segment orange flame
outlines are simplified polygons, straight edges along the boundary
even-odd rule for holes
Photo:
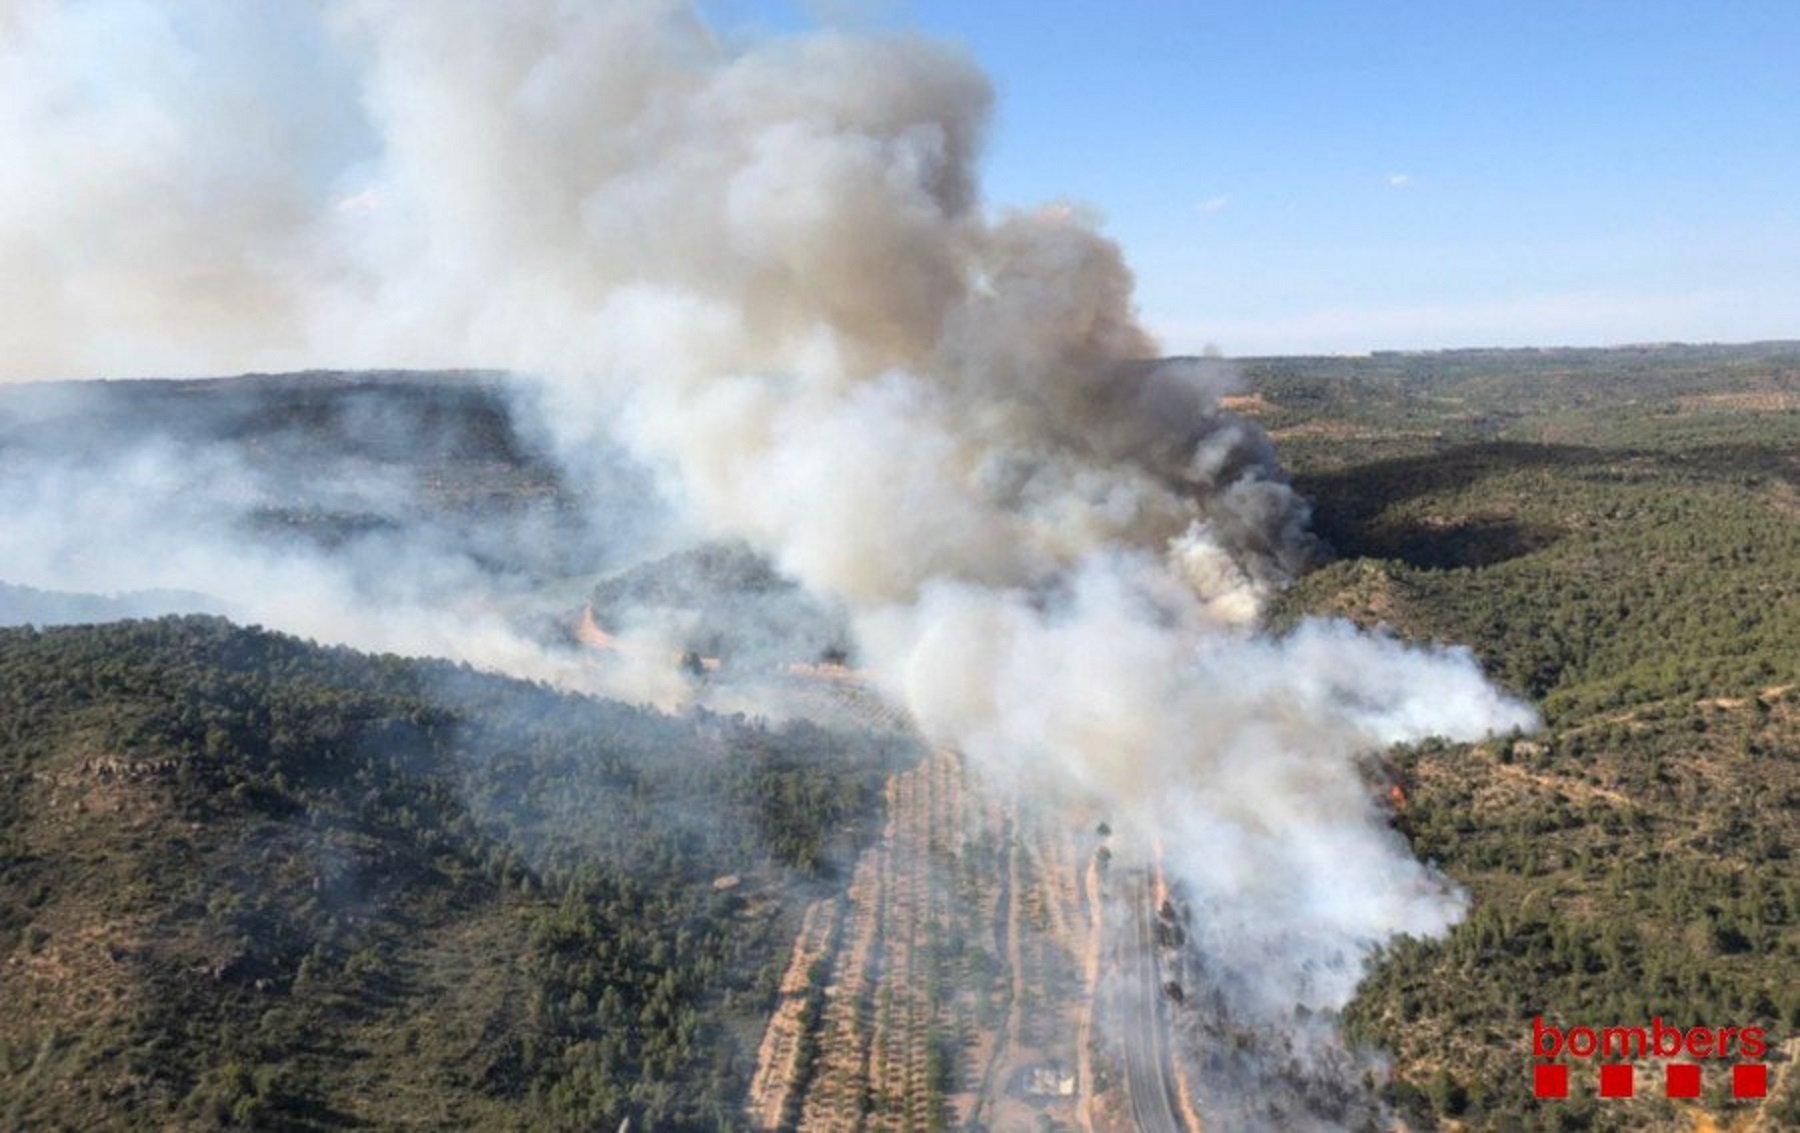
[[[602,629],[596,619],[591,603],[585,606],[580,620],[575,628],[575,636],[580,643],[596,648],[611,650],[617,648],[617,641]]]

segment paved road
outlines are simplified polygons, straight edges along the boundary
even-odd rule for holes
[[[1176,1113],[1162,1013],[1162,994],[1155,947],[1153,900],[1148,876],[1133,879],[1123,962],[1128,976],[1123,1019],[1127,1090],[1136,1127],[1142,1133],[1187,1133]]]

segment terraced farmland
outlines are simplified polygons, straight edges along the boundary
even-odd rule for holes
[[[1133,893],[1124,890],[1112,909],[1100,834],[1087,814],[1024,808],[973,772],[957,753],[938,748],[918,768],[892,776],[886,788],[887,822],[881,839],[860,857],[845,895],[813,904],[796,939],[753,1081],[748,1117],[757,1128],[813,1132],[857,1130],[892,1131],[979,1127],[997,1130],[1080,1129],[1107,1132],[1132,1128],[1120,1020],[1113,1009],[1096,1012],[1094,1004],[1129,950],[1111,939],[1129,928]]]

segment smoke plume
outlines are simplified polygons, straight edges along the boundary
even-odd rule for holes
[[[1161,845],[1204,914],[1207,955],[1237,1009],[1266,1019],[1345,1003],[1371,947],[1397,933],[1440,933],[1459,916],[1459,899],[1383,826],[1354,767],[1359,754],[1435,734],[1462,740],[1531,722],[1528,710],[1491,689],[1467,651],[1417,648],[1327,622],[1276,638],[1257,630],[1267,600],[1315,557],[1304,503],[1285,483],[1261,431],[1217,407],[1233,376],[1223,362],[1149,363],[1157,347],[1133,317],[1131,273],[1089,213],[1066,204],[998,214],[980,198],[977,162],[993,94],[961,51],[909,35],[818,34],[734,44],[677,2],[350,3],[283,5],[12,4],[0,19],[0,302],[0,366],[15,377],[280,366],[502,366],[538,381],[568,468],[597,444],[624,445],[699,534],[746,542],[850,620],[859,663],[927,732],[1004,781],[1092,800]]]

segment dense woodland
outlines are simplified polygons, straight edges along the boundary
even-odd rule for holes
[[[1568,1102],[1535,1102],[1529,1090],[1529,1022],[1535,1014],[1566,1024],[1646,1024],[1654,1014],[1690,1025],[1763,1026],[1781,1043],[1800,1029],[1800,555],[1800,350],[1771,347],[1387,355],[1365,360],[1271,360],[1249,366],[1250,410],[1269,424],[1338,559],[1290,592],[1280,616],[1335,612],[1415,638],[1469,643],[1499,681],[1535,700],[1547,721],[1543,732],[1473,746],[1429,745],[1392,754],[1407,793],[1395,823],[1419,855],[1438,863],[1470,893],[1470,914],[1446,941],[1392,946],[1349,1013],[1352,1033],[1396,1056],[1385,1096],[1417,1126],[1454,1121],[1478,1128],[1632,1128],[1687,1119],[1653,1087],[1633,1102],[1598,1102],[1580,1070]],[[1800,1126],[1800,1083],[1792,1043],[1772,1058],[1770,1104],[1733,1103],[1717,1070],[1706,1104],[1718,1114]]]
[[[704,716],[677,719],[433,663],[358,655],[212,619],[188,618],[50,630],[0,629],[0,1000],[0,1125],[35,1127],[410,1124],[469,1127],[614,1128],[627,1116],[653,1127],[716,1127],[733,1122],[793,926],[794,903],[824,885],[869,826],[884,775],[917,756],[904,738]]]
[[[0,633],[0,1126],[618,1128],[732,1128],[801,902],[844,882],[839,867],[875,828],[883,776],[918,756],[904,737],[695,714],[677,719],[436,663],[360,655],[203,617]],[[1250,361],[1237,409],[1267,426],[1337,558],[1299,582],[1276,610],[1276,624],[1334,613],[1408,637],[1469,643],[1497,679],[1541,706],[1541,733],[1385,753],[1403,789],[1395,830],[1469,893],[1469,916],[1445,941],[1397,941],[1383,953],[1344,1023],[1389,1069],[1371,1082],[1396,1116],[1419,1128],[1635,1128],[1689,1123],[1691,1103],[1597,1101],[1581,1076],[1566,1103],[1530,1098],[1529,1022],[1763,1025],[1777,1041],[1766,1105],[1732,1101],[1716,1072],[1702,1106],[1720,1117],[1800,1128],[1794,1033],[1800,1022],[1800,348],[1779,345],[1595,351],[1480,351]],[[192,444],[240,443],[253,467],[277,468],[324,430],[338,456],[405,464],[444,514],[569,504],[477,378],[441,405],[406,382],[336,378],[337,395],[298,379],[255,379],[194,420]],[[198,386],[146,382],[94,427],[61,403],[0,405],[0,456],[136,428],[148,414],[186,421]],[[578,598],[681,601],[722,572],[779,618],[785,591],[728,558],[635,574]],[[328,543],[385,517],[322,511],[304,497],[255,516],[261,527]],[[421,453],[389,444],[392,421],[430,422],[443,410],[457,440]]]

